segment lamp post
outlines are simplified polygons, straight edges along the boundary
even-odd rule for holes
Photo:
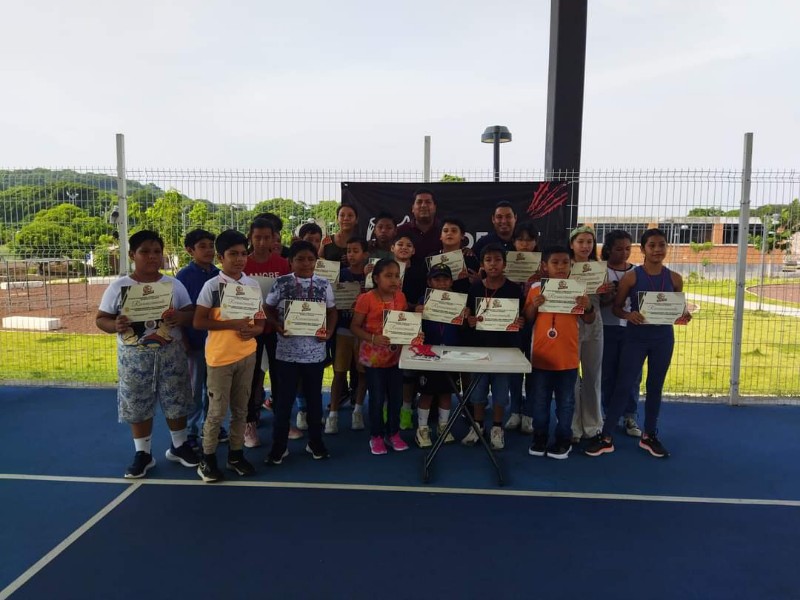
[[[481,143],[493,143],[493,151],[494,159],[493,163],[494,171],[494,181],[499,183],[500,177],[499,144],[512,141],[512,135],[506,126],[490,126],[486,128],[481,137]]]
[[[769,217],[766,215],[762,215],[762,234],[761,257],[761,268],[760,277],[759,296],[758,311],[762,310],[763,298],[766,264],[766,257],[768,250],[768,242],[769,228],[767,219],[770,219],[771,226],[776,226],[779,222],[780,215],[774,214]]]

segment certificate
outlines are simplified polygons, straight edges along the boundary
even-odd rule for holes
[[[390,342],[398,345],[409,344],[418,337],[420,332],[422,315],[415,312],[390,310],[384,312],[383,335],[389,338]]]
[[[358,282],[346,282],[344,283],[336,283],[332,285],[337,310],[352,310],[353,306],[361,292],[361,284]]]
[[[589,261],[585,262],[575,262],[572,266],[569,278],[581,282],[585,284],[586,293],[592,294],[596,293],[597,289],[606,282],[607,276],[607,262],[603,261]]]
[[[476,326],[476,330],[481,331],[519,331],[519,326],[515,323],[519,315],[519,307],[520,301],[515,298],[500,298],[480,297],[476,299],[476,316],[478,319]]]
[[[507,260],[505,270],[505,276],[510,280],[517,283],[525,283],[537,272],[540,266],[542,254],[541,252],[520,252],[515,251],[507,253]]]
[[[262,298],[266,298],[273,286],[275,282],[276,278],[272,277],[260,276],[251,276],[251,278],[257,281],[261,289]]]
[[[365,286],[364,285],[365,290],[374,289],[374,283],[372,277],[372,271],[366,275]],[[403,263],[398,262],[400,270],[400,274],[401,286],[403,281],[404,273],[407,266]],[[370,258],[368,264],[371,265],[375,265],[381,259],[377,258]]]
[[[123,295],[121,300],[120,313],[133,322],[157,321],[162,319],[162,314],[171,307],[173,286],[171,282],[152,282],[132,285],[123,290]]]
[[[331,285],[338,281],[341,265],[340,261],[334,261],[322,259],[317,259],[314,274],[320,277],[326,278]]]
[[[580,314],[584,314],[584,309],[576,304],[576,298],[586,294],[586,285],[580,281],[573,279],[557,279],[552,278],[542,280],[541,294],[545,297],[545,302],[537,309],[542,313]]]
[[[325,332],[326,327],[326,304],[322,302],[306,300],[286,300],[284,307],[284,335],[289,336],[315,336]]]
[[[686,313],[686,302],[684,293],[680,292],[667,292],[645,291],[639,293],[639,311],[646,320],[646,324],[653,325],[671,325],[676,323],[674,322]]]
[[[223,320],[246,319],[261,319],[265,318],[263,311],[263,298],[260,287],[244,285],[233,283],[219,283],[220,315]]]
[[[422,318],[426,320],[442,323],[460,325],[463,323],[463,313],[468,298],[467,294],[453,292],[446,290],[440,290],[428,288],[426,291],[426,297],[422,314]]]
[[[428,270],[434,265],[439,264],[443,264],[451,268],[452,278],[457,279],[459,274],[464,270],[465,265],[463,251],[460,249],[454,251],[433,255],[426,258]]]

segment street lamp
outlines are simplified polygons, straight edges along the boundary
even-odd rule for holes
[[[762,215],[762,226],[761,267],[759,293],[759,298],[758,311],[762,310],[764,287],[766,263],[766,255],[768,251],[768,243],[769,227],[767,223],[767,219],[770,218],[772,226],[776,226],[780,221],[780,214],[774,214],[769,217],[766,215]]]
[[[499,144],[512,141],[512,135],[506,126],[491,126],[486,128],[481,137],[481,143],[493,143],[494,157],[494,181],[499,183],[500,177],[499,148]]]

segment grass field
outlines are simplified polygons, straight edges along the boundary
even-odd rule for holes
[[[696,283],[690,283],[685,279],[684,292],[712,296],[729,299],[735,299],[736,286],[735,281],[729,280],[703,280]],[[800,308],[800,304],[781,300],[767,298],[763,298],[763,304],[767,305],[788,307],[793,308]],[[765,279],[764,285],[795,283],[800,283],[800,280],[774,279]],[[758,295],[745,291],[744,301],[758,302]],[[756,279],[746,280],[745,288],[760,285],[760,280]]]

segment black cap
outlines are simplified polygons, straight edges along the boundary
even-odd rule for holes
[[[445,276],[452,279],[452,272],[449,266],[442,263],[438,263],[431,266],[427,277],[432,278]]]

